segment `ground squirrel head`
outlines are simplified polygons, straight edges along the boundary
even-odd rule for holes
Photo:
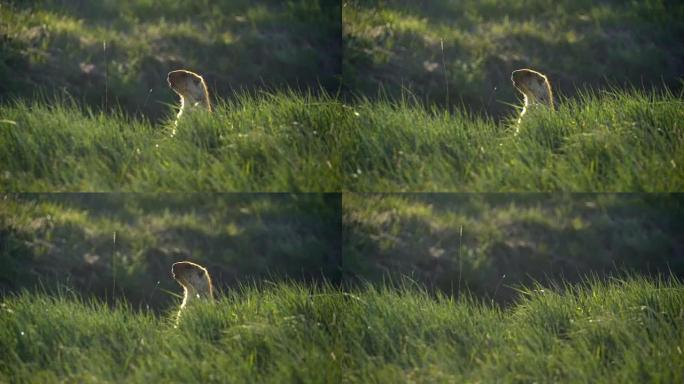
[[[182,314],[188,304],[199,299],[213,299],[213,289],[210,276],[207,269],[197,264],[187,261],[183,261],[172,264],[172,274],[174,279],[183,287],[184,291],[183,300],[176,317],[175,327],[178,327]]]
[[[167,81],[169,85],[181,98],[181,107],[178,115],[178,119],[182,115],[183,111],[189,108],[202,107],[211,112],[211,105],[206,84],[202,76],[187,70],[175,70],[170,72],[167,77]]]
[[[184,289],[184,298],[182,306],[185,306],[189,300],[204,298],[213,299],[213,289],[211,279],[207,270],[203,267],[197,264],[187,261],[183,261],[172,264],[172,273],[174,278]]]
[[[515,88],[519,90],[525,97],[525,107],[534,104],[541,104],[547,106],[552,109],[554,108],[553,102],[553,98],[550,84],[546,76],[536,71],[528,69],[520,69],[512,72],[511,79]]]

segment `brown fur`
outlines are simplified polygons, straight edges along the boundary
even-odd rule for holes
[[[210,276],[206,268],[194,263],[187,261],[183,261],[172,264],[172,274],[175,280],[183,287],[184,291],[183,300],[177,315],[176,326],[184,309],[192,301],[204,299],[213,300],[213,288]]]
[[[202,108],[210,112],[212,111],[210,100],[206,84],[202,76],[187,70],[176,70],[169,72],[167,78],[168,85],[181,97],[181,106],[176,119],[176,125],[185,111],[189,111],[195,109]]]
[[[551,86],[546,76],[539,72],[529,69],[520,69],[512,72],[511,79],[515,88],[524,95],[524,106],[517,123],[519,124],[524,114],[532,107],[538,105],[542,105],[554,110],[553,97]]]

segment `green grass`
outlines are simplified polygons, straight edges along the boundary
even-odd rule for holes
[[[313,288],[284,282],[260,288],[248,287],[226,293],[216,304],[202,304],[189,308],[177,329],[172,326],[173,308],[165,315],[158,316],[123,305],[113,307],[65,294],[56,297],[30,293],[4,297],[0,306],[0,380],[17,382],[100,381],[135,382],[396,382],[400,381],[423,382],[606,382],[633,383],[650,382],[671,383],[684,381],[683,336],[684,287],[678,280],[656,281],[634,278],[606,283],[593,280],[577,286],[526,289],[514,306],[503,308],[464,297],[431,296],[413,285],[397,290],[371,286],[346,293],[327,286]]]
[[[105,300],[124,297],[133,305],[158,310],[168,304],[170,298],[165,292],[179,292],[180,288],[170,274],[171,263],[183,260],[191,260],[208,267],[217,287],[230,287],[251,279],[285,277],[302,281],[339,281],[340,267],[340,199],[338,195],[300,194],[226,194],[192,193],[188,194],[49,194],[0,195],[0,284],[0,292],[16,292],[40,285],[52,292],[57,285],[66,283],[79,293]]]
[[[174,310],[169,309],[169,315],[157,317],[147,312],[133,311],[130,307],[120,306],[111,309],[101,303],[73,299],[68,295],[57,297],[30,294],[4,298],[2,308],[0,346],[3,358],[0,367],[0,379],[18,382],[26,381],[53,382],[65,379],[73,381],[164,382],[243,382],[247,381],[292,382],[338,382],[340,367],[334,358],[335,344],[329,326],[334,323],[335,313],[341,313],[344,302],[329,290],[308,289],[303,286],[283,284],[271,289],[247,289],[229,292],[216,306],[196,306],[184,316],[179,329],[173,329]]]
[[[165,80],[169,71],[181,68],[187,68],[204,75],[211,95],[226,98],[235,90],[274,89],[290,88],[333,91],[338,89],[340,68],[341,30],[338,2],[325,0],[261,1],[232,0],[228,1],[129,0],[119,1],[82,1],[40,0],[36,1],[4,1],[0,13],[0,102],[16,97],[34,98],[38,89],[48,94],[71,95],[88,106],[106,111],[119,107],[129,115],[143,115],[156,122],[165,118],[170,103],[176,103],[176,96],[168,87]]]
[[[470,110],[500,119],[510,113],[508,104],[515,103],[518,97],[511,84],[510,75],[513,70],[521,68],[534,68],[548,75],[557,93],[574,96],[578,90],[587,88],[602,89],[612,84],[680,89],[683,70],[684,44],[680,37],[684,31],[684,5],[663,0],[625,2],[618,0],[510,0],[466,0],[458,1],[436,0],[425,3],[402,0],[353,0],[343,2],[343,83],[352,93],[375,97],[379,90],[397,99],[409,88],[422,101],[448,108],[458,108],[462,102]]]
[[[684,104],[681,97],[668,92],[615,91],[609,92],[588,92],[576,98],[562,100],[557,111],[529,113],[517,132],[513,119],[498,122],[459,111],[452,113],[424,107],[414,101],[393,102],[363,100],[347,105],[332,96],[295,93],[243,94],[217,104],[214,114],[197,114],[185,120],[174,130],[171,119],[159,124],[115,114],[97,113],[64,100],[53,103],[18,101],[0,107],[0,164],[0,189],[7,191],[203,191],[428,191],[503,192],[526,191],[615,191],[648,192],[679,191],[684,189],[684,126]]]
[[[399,102],[362,100],[353,105],[353,117],[344,139],[343,185],[347,191],[380,192],[399,191],[422,192],[436,191],[487,192],[548,191],[613,191],[646,192],[679,191],[684,190],[684,125],[684,103],[681,97],[667,92],[615,91],[608,92],[587,92],[575,98],[563,99],[555,112],[541,110],[526,115],[517,134],[514,118],[496,122],[488,118],[480,118],[459,110],[449,113],[437,108],[427,108],[409,100]]]
[[[172,119],[158,124],[117,114],[96,113],[63,100],[51,103],[18,101],[0,107],[0,162],[2,166],[0,189],[7,191],[198,191],[283,192],[340,190],[340,164],[344,154],[336,146],[335,137],[340,129],[342,106],[329,96],[316,97],[292,92],[286,93],[248,95],[244,94],[217,104],[212,114],[195,114],[185,120],[174,131]]]
[[[28,5],[17,1],[0,8],[0,127],[0,191],[204,191],[507,192],[530,191],[656,192],[684,190],[682,72],[684,7],[657,0],[643,2],[542,0],[434,2],[419,6],[407,1],[345,1],[340,15],[337,1],[193,2],[132,0],[116,2],[70,2],[44,0]],[[184,66],[206,75],[217,113],[187,119],[172,135],[172,107],[178,100],[164,82],[166,71]],[[517,135],[514,122],[520,102],[510,83],[510,71],[531,66],[548,74],[559,96],[557,112],[528,114]]]
[[[397,292],[379,288],[360,293],[345,312],[343,335],[353,335],[346,338],[349,362],[345,374],[359,382],[395,382],[399,381],[432,382],[664,382],[678,382],[682,377],[682,362],[679,351],[682,339],[681,319],[684,293],[680,284],[655,282],[636,279],[608,284],[594,283],[567,289],[563,293],[539,287],[524,291],[522,299],[514,306],[503,309],[464,299],[455,300],[441,296],[434,298],[413,289]]]
[[[501,302],[509,302],[517,296],[517,289],[537,281],[557,281],[576,282],[588,274],[609,275],[622,275],[627,271],[644,275],[666,274],[684,275],[684,263],[680,250],[684,248],[681,236],[684,231],[684,196],[659,194],[345,194],[343,198],[343,224],[344,232],[343,265],[346,276],[361,280],[376,282],[388,277],[409,276],[434,290],[457,293],[463,290]]]

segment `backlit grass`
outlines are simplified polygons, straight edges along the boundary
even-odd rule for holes
[[[208,382],[245,381],[276,382],[389,382],[406,381],[429,382],[473,381],[522,382],[679,382],[684,379],[682,358],[684,289],[679,281],[654,281],[632,278],[622,281],[590,281],[578,286],[538,287],[522,291],[520,301],[507,309],[470,299],[428,295],[418,287],[408,285],[398,290],[371,286],[347,293],[328,286],[313,288],[283,282],[264,288],[248,287],[225,293],[218,302],[191,307],[176,330],[172,325],[173,307],[167,315],[156,316],[121,305],[113,308],[66,294],[56,297],[33,294],[3,297],[0,309],[0,377],[5,381],[42,381]]]

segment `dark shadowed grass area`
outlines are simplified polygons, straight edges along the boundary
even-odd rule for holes
[[[66,293],[54,297],[37,293],[3,297],[0,306],[0,378],[4,381],[38,381],[197,382],[255,381],[264,382],[446,382],[481,381],[492,382],[682,382],[684,369],[681,348],[683,341],[684,288],[679,280],[650,280],[635,277],[604,282],[594,278],[576,286],[562,285],[553,288],[537,286],[523,290],[516,304],[506,309],[464,296],[459,298],[431,295],[412,283],[398,290],[374,285],[345,293],[326,285],[317,288],[291,283],[243,287],[227,292],[215,303],[200,303],[186,311],[178,328],[173,328],[173,308],[165,315],[134,311],[127,305],[110,306]]]
[[[509,104],[517,104],[518,98],[510,82],[511,71],[521,68],[534,68],[548,75],[555,89],[566,96],[574,96],[578,90],[589,88],[600,89],[608,85],[646,88],[667,86],[676,90],[681,90],[681,78],[684,73],[684,5],[678,1],[565,0],[461,1],[437,0],[426,2],[399,0],[355,0],[343,2],[343,83],[352,94],[375,98],[380,92],[396,100],[409,88],[425,105],[438,104],[441,108],[458,109],[463,103],[469,110],[499,119],[509,114]]]
[[[42,286],[50,291],[60,284],[66,284],[77,292],[111,302],[124,298],[137,308],[144,307],[159,311],[173,299],[169,292],[180,293],[183,289],[171,278],[171,263],[190,259],[207,267],[217,287],[230,287],[257,279],[290,279],[313,283],[325,280],[335,283],[340,281],[341,202],[338,194],[212,194],[208,193],[134,194],[121,193],[91,194],[76,193],[50,194],[15,194],[0,196],[0,291],[7,293]]]
[[[592,273],[602,276],[620,276],[627,273],[655,276],[673,274],[681,278],[684,274],[684,194],[651,194],[482,194],[345,194],[343,204],[344,245],[343,249],[344,271],[349,280],[377,282],[408,275],[433,290],[456,293],[466,290],[474,294],[501,302],[509,302],[517,297],[519,287],[539,282],[561,281],[575,282]]]
[[[204,75],[212,95],[226,98],[237,90],[267,89],[272,91],[286,88],[315,91],[322,89],[332,92],[337,90],[341,71],[341,23],[339,15],[340,3],[336,0],[255,1],[237,0],[222,1],[134,0],[128,1],[40,0],[36,1],[3,1],[0,14],[0,103],[15,97],[34,97],[38,89],[51,94],[70,95],[88,106],[106,111],[120,107],[127,115],[143,115],[156,122],[168,114],[168,104],[176,103],[176,97],[166,85],[166,75],[171,69],[187,68]]]

